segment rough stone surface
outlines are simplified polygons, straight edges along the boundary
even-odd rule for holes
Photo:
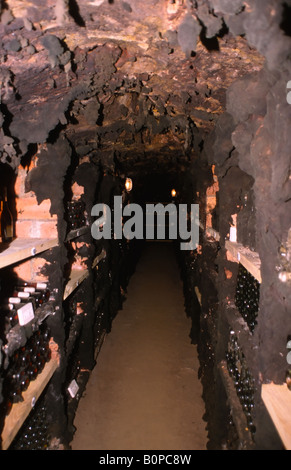
[[[278,280],[278,272],[283,268],[279,250],[287,246],[291,220],[290,138],[291,107],[287,100],[287,84],[291,78],[290,0],[233,0],[161,1],[153,0],[118,2],[77,0],[70,2],[63,0],[7,0],[1,4],[0,84],[0,160],[14,169],[31,158],[31,149],[41,149],[39,166],[28,175],[27,186],[35,191],[39,202],[47,198],[52,200],[52,211],[61,214],[64,177],[77,168],[77,159],[85,159],[95,172],[113,175],[117,172],[142,179],[155,173],[192,177],[191,184],[182,186],[189,201],[196,195],[205,215],[206,191],[213,183],[213,165],[218,179],[218,205],[213,216],[221,240],[219,246],[209,247],[209,242],[203,244],[199,277],[204,300],[201,309],[201,334],[199,346],[205,398],[211,447],[221,446],[221,410],[216,403],[226,403],[215,366],[225,357],[226,337],[233,321],[238,329],[257,386],[256,407],[256,445],[260,448],[272,448],[278,445],[260,398],[260,384],[271,381],[283,383],[286,369],[286,330],[291,308],[290,288]],[[235,214],[241,228],[239,236],[242,243],[259,254],[263,279],[258,326],[250,342],[246,340],[244,329],[234,315],[228,318],[238,265],[227,258],[224,242]],[[62,272],[55,270],[56,284],[61,282]],[[46,181],[42,179],[43,169],[46,173]]]

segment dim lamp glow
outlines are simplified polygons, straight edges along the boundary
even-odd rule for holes
[[[173,189],[171,193],[172,197],[176,197],[177,193],[175,189]]]
[[[132,190],[133,184],[131,179],[129,178],[127,178],[125,184],[125,188],[128,192]]]

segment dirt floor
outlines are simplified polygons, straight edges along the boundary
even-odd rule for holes
[[[189,336],[191,324],[185,313],[182,284],[172,245],[157,243],[147,245],[129,285],[127,298],[122,309],[114,320],[112,331],[106,338],[84,394],[80,401],[74,423],[76,431],[72,444],[72,450],[205,450],[207,442],[206,424],[203,420],[204,404],[201,397],[202,388],[197,376],[199,366],[196,346],[192,345]]]

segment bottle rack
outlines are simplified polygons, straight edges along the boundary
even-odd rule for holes
[[[229,240],[225,240],[225,247],[228,252],[232,255],[234,261],[243,265],[258,281],[258,282],[262,283],[261,268],[261,263],[260,259],[259,254],[253,251],[239,243],[233,242]],[[210,227],[205,228],[203,224],[200,221],[200,228],[205,232],[205,236],[208,240],[212,239],[213,241],[218,242],[221,240],[220,234],[214,229]]]
[[[23,401],[19,403],[14,404],[8,416],[6,417],[1,437],[2,439],[2,449],[7,450],[23,424],[50,380],[57,369],[59,365],[59,356],[57,350],[57,346],[51,338],[50,345],[52,356],[49,362],[45,366],[43,370],[32,383],[31,382],[27,390],[22,393],[23,397]]]
[[[80,285],[84,280],[88,278],[89,274],[89,270],[85,269],[86,270],[78,270],[76,269],[71,271],[70,278],[67,284],[66,285],[64,293],[63,300],[66,300]]]
[[[290,429],[291,411],[291,393],[286,384],[280,385],[272,383],[263,383],[261,387],[261,398],[281,439],[282,443],[286,450],[291,450],[291,433]],[[232,255],[233,261],[239,263],[261,284],[262,283],[261,266],[261,262],[258,253],[254,252],[238,243],[236,243],[226,240],[225,245],[226,250]],[[222,378],[227,391],[230,406],[233,416],[237,431],[240,435],[241,440],[246,443],[247,448],[252,448],[252,444],[248,435],[245,434],[244,420],[240,404],[234,394],[236,389],[229,391],[233,388],[232,379],[228,374],[226,362],[222,361],[219,367]],[[252,339],[252,333],[238,311],[234,303],[226,311],[226,318],[235,331],[239,331],[244,343],[248,342],[251,352],[255,346]],[[252,356],[249,350],[247,355]],[[252,357],[248,357],[250,362]]]
[[[37,375],[36,379],[30,382],[27,390],[22,392],[23,401],[13,404],[10,414],[5,417],[1,435],[1,449],[7,450],[23,424],[43,391],[49,382],[59,365],[59,360],[58,347],[52,337],[50,341],[51,359],[45,365],[42,371]],[[53,248],[58,246],[58,239],[15,239],[0,255],[0,268],[8,268],[20,263],[25,260],[38,255]],[[15,325],[7,332],[6,337],[7,343],[3,346],[3,350],[8,357],[12,355],[17,346],[14,340],[17,336],[20,346],[25,344],[27,340],[25,332],[22,335],[22,330],[29,328],[31,332],[35,332],[48,316],[55,314],[53,303],[49,301],[34,311],[34,317],[27,326]]]
[[[261,263],[260,258],[258,253],[254,252],[240,244],[226,240],[225,242],[225,246],[232,256],[237,263],[241,263],[253,276],[260,283],[262,283],[261,267]]]
[[[219,365],[219,371],[227,394],[227,398],[234,424],[243,448],[250,450],[253,448],[254,444],[251,434],[249,430],[247,420],[245,415],[243,412],[242,407],[235,388],[233,380],[229,373],[226,361],[221,361]]]
[[[210,221],[207,222],[207,210],[205,224],[200,221],[201,236],[202,244],[202,252],[201,267],[203,273],[203,257],[209,257],[209,246],[211,245],[225,248],[225,257],[220,256],[218,260],[220,267],[220,272],[218,280],[226,279],[229,283],[230,293],[237,283],[237,268],[231,266],[230,262],[243,266],[260,284],[262,283],[260,255],[239,243],[232,241],[226,236],[224,240],[218,231],[212,227]],[[226,395],[227,399],[225,411],[229,413],[232,418],[233,424],[242,449],[254,449],[255,443],[255,436],[252,432],[254,428],[249,426],[244,402],[234,379],[228,370],[227,355],[227,347],[221,338],[217,348],[217,371],[213,377],[219,382]],[[217,307],[217,321],[219,328],[223,328],[224,334],[226,326],[236,334],[241,349],[242,346],[246,364],[253,364],[255,342],[251,328],[241,313],[236,305],[235,296],[230,295],[226,298],[220,296]],[[206,326],[208,333],[215,343],[217,340],[217,329],[212,327],[211,313],[206,304],[206,311],[203,304],[203,282],[202,284],[202,300],[199,288],[196,288],[196,295],[202,308],[209,314],[203,316],[203,325]],[[211,269],[207,269],[207,286],[213,277]],[[212,379],[210,368],[208,372],[208,381]],[[217,390],[218,397],[216,399],[221,399],[219,386]],[[214,406],[215,409],[215,403],[211,404],[211,399],[209,399],[209,407]],[[256,391],[253,399],[256,400]],[[219,421],[219,410],[217,414]]]
[[[63,300],[66,300],[80,285],[89,275],[89,273],[90,273],[88,269],[81,270],[77,269],[75,269],[71,271],[70,278],[67,284],[66,285],[64,293]],[[103,249],[101,253],[95,258],[92,264],[92,269],[96,269],[97,268],[100,261],[106,257],[106,253],[104,249]]]
[[[73,230],[71,230],[68,234],[66,238],[66,242],[70,241],[83,235],[84,235],[89,232],[89,227],[87,226],[83,226],[83,227]]]
[[[241,385],[236,386],[236,378],[229,373],[226,357],[219,363],[218,368],[227,396],[227,402],[231,412],[236,431],[239,437],[241,445],[246,449],[250,450],[254,448],[255,442],[255,430],[252,434],[245,412],[245,403],[241,401],[238,390],[240,390]],[[255,345],[253,336],[255,325],[249,323],[236,304],[237,284],[239,280],[240,268],[234,278],[234,283],[236,287],[234,298],[227,301],[224,307],[224,316],[226,323],[235,335],[240,349],[243,345],[243,353],[245,364],[252,364]],[[249,277],[253,277],[258,282],[262,282],[260,270],[260,260],[258,254],[253,252],[240,244],[226,240],[225,243],[225,248],[227,252],[227,259],[237,264],[246,270]],[[255,406],[255,390],[253,398]],[[225,353],[227,356],[227,348]]]
[[[28,280],[43,279],[40,269],[46,263],[50,264],[50,259],[56,259],[57,255],[54,249],[62,250],[66,243],[88,234],[90,230],[86,220],[84,225],[69,231],[64,240],[60,240],[57,225],[60,216],[50,216],[50,204],[48,200],[38,206],[34,192],[26,193],[23,188],[27,172],[20,168],[15,183],[17,213],[18,215],[16,236],[11,243],[0,243],[0,269],[8,269],[12,276]],[[5,369],[10,367],[10,359],[15,350],[25,345],[30,335],[39,328],[42,323],[50,316],[57,318],[51,331],[52,337],[50,343],[52,357],[45,365],[43,369],[29,385],[27,390],[21,392],[22,401],[13,404],[8,416],[1,416],[1,448],[5,450],[9,449],[15,437],[21,433],[25,422],[34,408],[36,402],[42,393],[48,394],[46,390],[48,384],[52,382],[52,387],[59,391],[59,382],[58,373],[59,367],[65,357],[66,351],[63,347],[62,332],[57,331],[59,322],[59,312],[63,311],[62,301],[72,294],[89,275],[89,270],[72,271],[68,284],[65,287],[63,294],[57,280],[53,280],[53,288],[56,287],[56,301],[48,303],[34,311],[34,317],[26,326],[15,325],[7,331],[6,338],[3,347],[3,351],[5,355]],[[64,413],[58,404],[55,412],[57,417],[59,412]],[[40,234],[39,238],[29,237],[34,233]],[[33,278],[27,274],[24,278],[23,273],[33,273]],[[50,284],[50,274],[48,274],[46,283]],[[98,258],[94,263],[94,270],[98,265]],[[44,238],[46,233],[50,234],[48,238]],[[51,402],[52,397],[48,396],[48,401]],[[45,258],[40,257],[43,253]]]
[[[235,163],[229,167],[227,173],[218,166],[220,192],[217,196],[218,210],[214,209],[215,201],[215,180],[197,177],[194,189],[200,208],[200,242],[197,265],[196,296],[201,306],[199,348],[201,360],[201,380],[203,385],[206,411],[210,417],[208,429],[212,444],[229,448],[238,447],[241,442],[244,448],[278,448],[281,444],[278,434],[287,450],[290,450],[291,440],[290,425],[291,393],[287,385],[275,385],[272,380],[277,384],[284,383],[284,362],[287,371],[289,362],[285,362],[284,326],[289,303],[288,284],[278,284],[277,263],[285,267],[287,256],[286,242],[282,239],[282,247],[278,250],[278,262],[275,258],[274,250],[264,255],[264,272],[260,258],[261,233],[256,233],[257,224],[262,222],[257,217],[257,202],[252,177],[238,168]],[[233,331],[238,339],[239,347],[243,351],[247,366],[255,383],[254,404],[254,424],[258,429],[252,434],[246,431],[246,422],[243,405],[240,400],[241,396],[237,394],[236,385],[228,370],[226,361],[227,343],[226,339],[229,329]],[[254,299],[252,303],[256,308],[244,309],[250,302],[240,303],[236,293],[238,274],[242,272],[241,265],[248,272],[245,284],[241,282],[241,300]],[[259,284],[260,306],[257,312],[257,291],[252,297],[252,280],[246,282],[250,274]],[[217,282],[214,282],[214,268],[218,265]],[[274,282],[270,283],[271,270],[274,266]],[[278,304],[278,317],[270,314],[271,309],[275,312]],[[212,394],[208,389],[214,384]],[[268,311],[268,299],[270,299],[270,311]],[[199,170],[195,166],[195,172],[199,175]],[[212,352],[208,344],[214,345]],[[247,283],[251,289],[244,289]],[[217,256],[212,256],[217,249]],[[266,270],[266,286],[264,276]],[[223,424],[222,416],[226,417]],[[276,321],[278,326],[275,331]]]

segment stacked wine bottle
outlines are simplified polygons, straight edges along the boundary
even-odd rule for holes
[[[34,317],[36,310],[43,306],[50,298],[50,293],[46,283],[36,283],[23,281],[14,287],[14,288],[11,296],[4,301],[1,307],[1,312],[2,322],[4,330],[4,334],[7,334],[9,330],[19,323],[20,324],[24,324]]]
[[[95,344],[95,345],[97,348],[100,344],[100,340],[101,342],[102,335],[106,328],[105,321],[104,323],[105,312],[104,308],[100,308],[97,312],[96,314],[96,318],[94,326]]]
[[[230,334],[226,356],[228,371],[234,382],[235,388],[248,424],[248,428],[253,436],[256,431],[253,420],[254,404],[255,387],[253,378],[248,368],[244,354],[239,345],[237,336],[231,330]]]
[[[251,332],[253,333],[257,324],[257,317],[259,312],[260,292],[260,284],[242,264],[240,264],[239,267],[236,290],[235,303],[238,310],[248,325]]]
[[[73,201],[67,202],[67,219],[68,229],[71,230],[75,230],[80,228],[86,225],[85,204],[83,201],[77,200],[79,201]]]
[[[51,350],[49,345],[50,339],[50,331],[48,327],[42,324],[39,329],[30,337],[24,346],[16,350],[10,359],[8,368],[5,372],[3,388],[4,405],[6,416],[10,413],[13,404],[23,401],[23,392],[26,391],[31,381],[35,380],[42,371],[45,365],[51,358]]]
[[[50,438],[48,422],[48,414],[44,396],[38,400],[38,401],[28,417],[24,423],[16,437],[10,446],[10,450],[47,450],[50,444]]]

